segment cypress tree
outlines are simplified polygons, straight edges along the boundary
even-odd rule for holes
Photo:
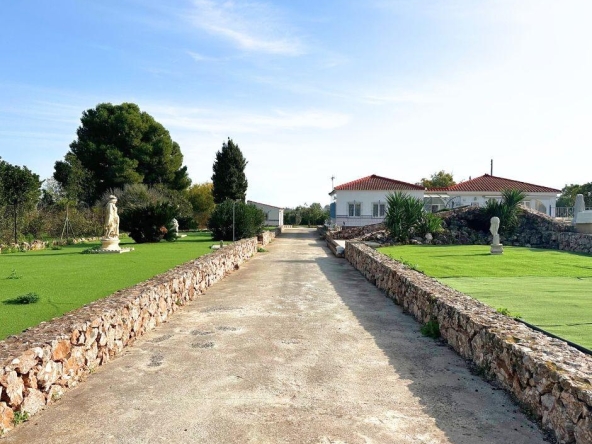
[[[212,193],[216,204],[221,203],[228,199],[245,201],[248,183],[244,172],[247,162],[238,146],[228,137],[228,141],[223,143],[221,150],[216,153],[216,159],[213,165],[213,171],[212,180],[213,184]]]

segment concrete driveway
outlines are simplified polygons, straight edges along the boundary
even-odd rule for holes
[[[342,259],[334,258],[312,230],[293,229],[270,244],[267,252],[258,255],[173,317],[171,321],[150,333],[55,404],[3,438],[0,443],[370,443],[497,443],[502,444],[543,443],[542,434],[517,408],[503,391],[497,390],[469,372],[464,361],[451,350],[420,334],[418,325]]]

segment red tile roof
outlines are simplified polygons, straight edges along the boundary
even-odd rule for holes
[[[441,188],[429,188],[427,192],[436,191],[450,191],[473,192],[500,192],[506,189],[517,189],[524,192],[560,193],[561,190],[551,188],[519,181],[498,177],[487,174],[484,175],[471,180],[465,181],[449,187]]]
[[[374,190],[381,191],[386,190],[390,191],[395,190],[422,190],[426,189],[422,186],[391,179],[375,175],[365,177],[335,187],[334,191],[341,190],[360,190],[367,191]]]

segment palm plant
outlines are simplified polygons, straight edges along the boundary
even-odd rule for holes
[[[434,234],[443,231],[442,224],[442,218],[432,213],[424,212],[421,218],[415,228],[417,233],[421,237],[425,237],[429,233]]]
[[[386,198],[388,207],[386,213],[384,222],[392,237],[395,241],[402,242],[407,242],[414,232],[414,229],[422,219],[423,214],[423,202],[403,192],[396,192],[387,195]]]
[[[485,222],[489,222],[490,218],[496,216],[500,218],[500,233],[505,234],[510,234],[514,232],[518,225],[518,209],[520,202],[524,200],[526,196],[524,192],[516,189],[506,189],[502,191],[502,198],[501,203],[491,198],[483,209],[483,214]]]

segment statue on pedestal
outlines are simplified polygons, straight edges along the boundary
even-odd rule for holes
[[[117,213],[117,208],[115,204],[117,203],[117,196],[111,195],[105,207],[105,214],[104,233],[103,238],[106,239],[119,238],[119,217]]]
[[[495,216],[490,219],[490,231],[492,234],[493,238],[490,251],[491,254],[503,254],[503,246],[500,242],[500,237],[498,233],[499,228],[500,224],[500,219]]]

